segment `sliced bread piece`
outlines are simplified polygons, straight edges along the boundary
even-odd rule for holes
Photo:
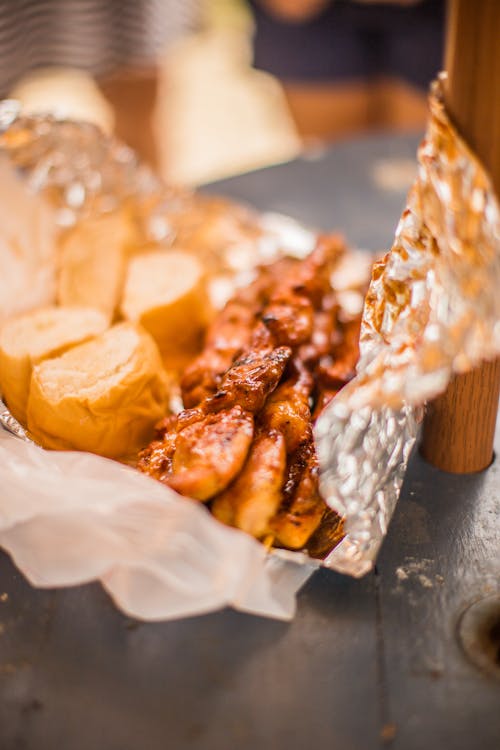
[[[46,448],[88,451],[115,458],[132,456],[152,438],[154,425],[167,411],[168,383],[158,350],[151,336],[142,327],[127,323],[117,324],[91,341],[73,348],[60,357],[48,360],[33,368],[27,412],[28,428],[34,439]]]
[[[44,307],[6,321],[0,330],[0,389],[11,412],[22,424],[26,425],[26,408],[32,370],[33,366],[48,358],[60,355],[66,350],[87,340],[103,332],[107,327],[107,317],[97,309],[76,307]]]
[[[204,272],[200,262],[192,255],[179,250],[151,251],[135,257],[129,262],[121,306],[122,315],[129,320],[138,322],[153,336],[168,367],[170,363],[174,368],[178,361],[184,357],[191,357],[199,350],[210,314],[210,307],[205,287]]]

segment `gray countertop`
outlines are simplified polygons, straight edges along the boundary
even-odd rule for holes
[[[302,750],[312,745],[332,750],[369,749],[390,746],[397,749],[496,750],[500,745],[500,609],[495,630],[490,621],[482,669],[465,656],[459,637],[460,619],[469,606],[483,599],[495,606],[495,595],[500,595],[500,468],[498,461],[480,475],[450,476],[426,464],[416,450],[412,456],[398,506],[374,573],[358,581],[324,570],[315,574],[300,592],[296,619],[289,624],[228,611],[161,624],[137,624],[118,613],[99,585],[54,591],[33,590],[4,554],[0,553],[0,750],[244,750]],[[404,199],[417,138],[377,136],[339,145],[313,157],[228,180],[211,189],[265,208],[288,213],[316,227],[342,229],[351,243],[370,248],[389,247]],[[468,624],[469,641],[481,630],[481,613]],[[500,429],[495,446],[500,454]]]

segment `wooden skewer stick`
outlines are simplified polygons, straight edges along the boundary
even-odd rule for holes
[[[448,78],[445,90],[446,108],[457,128],[488,170],[492,178],[496,193],[500,194],[500,0],[449,0],[445,62]],[[492,362],[486,362],[469,373],[454,377],[445,393],[430,404],[425,418],[421,451],[429,462],[444,470],[455,473],[468,473],[482,470],[490,464],[493,456],[493,442],[500,391],[500,358]]]

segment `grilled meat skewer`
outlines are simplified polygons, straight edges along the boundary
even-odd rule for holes
[[[158,427],[157,439],[140,454],[139,469],[186,495],[210,503],[211,512],[218,518],[261,539],[272,539],[274,544],[292,549],[309,548],[312,554],[341,538],[341,521],[326,505],[319,494],[317,461],[311,425],[323,404],[352,376],[357,358],[358,321],[344,321],[334,292],[330,289],[330,270],[344,247],[337,237],[320,239],[314,251],[302,261],[288,259],[264,268],[256,281],[230,301],[209,329],[205,349],[186,371],[181,385],[186,409],[175,417],[166,417]]]

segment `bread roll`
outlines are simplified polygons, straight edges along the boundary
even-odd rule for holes
[[[209,304],[204,282],[204,275],[202,267],[195,257],[185,252],[172,250],[150,252],[134,257],[129,263],[121,306],[121,312],[126,319],[139,322],[153,336],[168,367],[170,362],[173,366],[184,356],[192,356],[200,348],[209,316]]]
[[[92,218],[82,219],[77,226],[68,231],[62,241],[59,261],[58,300],[61,305],[82,305],[95,307],[103,311],[111,320],[118,305],[124,278],[126,253],[128,245],[134,241],[134,232],[132,223],[124,210]]]
[[[167,380],[156,345],[148,333],[139,327],[129,323],[123,323],[114,326],[91,341],[76,347],[57,358],[47,360],[33,369],[27,410],[28,428],[35,440],[46,448],[83,450],[114,458],[130,456],[146,445],[152,436],[154,424],[166,413],[168,397]]]
[[[94,309],[77,307],[71,308],[45,307],[9,320],[0,328],[0,389],[11,412],[21,423],[26,424],[26,408],[33,365],[51,357],[58,356],[72,346],[79,344],[103,332],[107,326],[107,319],[102,313]]]

